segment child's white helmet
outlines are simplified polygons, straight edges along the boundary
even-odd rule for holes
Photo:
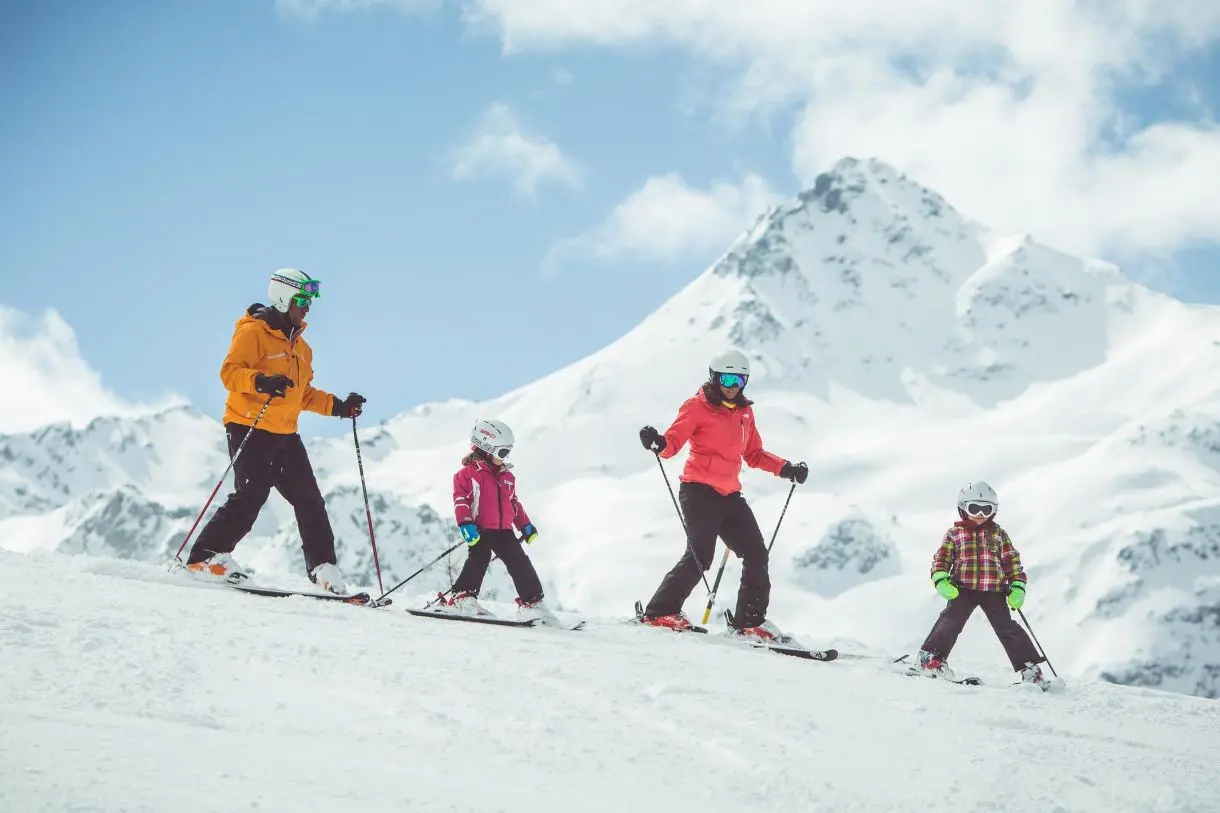
[[[504,422],[494,419],[480,419],[475,422],[471,434],[471,442],[473,446],[488,454],[501,459],[505,458],[512,449],[515,441],[512,431]]]
[[[271,276],[268,289],[269,304],[276,310],[286,313],[294,296],[300,296],[312,299],[320,297],[320,281],[312,278],[307,274],[299,269],[291,268],[277,269]]]
[[[957,508],[964,514],[969,513],[968,506],[972,504],[983,504],[992,506],[992,515],[998,510],[998,497],[996,492],[986,481],[972,481],[963,487],[959,492],[957,500]]]

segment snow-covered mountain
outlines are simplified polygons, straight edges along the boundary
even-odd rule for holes
[[[967,219],[939,196],[880,161],[843,159],[800,195],[762,214],[717,261],[634,329],[601,351],[488,403],[453,401],[418,406],[360,435],[384,568],[400,578],[452,544],[450,487],[471,423],[479,415],[504,418],[518,435],[513,457],[522,495],[542,534],[530,551],[554,600],[590,614],[622,613],[649,594],[683,548],[680,526],[654,458],[639,447],[635,432],[646,422],[663,428],[704,379],[709,356],[731,345],[749,353],[756,369],[749,390],[767,448],[811,466],[810,479],[793,494],[774,548],[772,616],[782,627],[826,641],[852,639],[896,651],[917,648],[941,605],[927,583],[928,566],[963,482],[984,477],[1001,493],[1000,518],[1023,554],[1031,578],[1025,614],[1058,671],[1215,697],[1220,694],[1220,395],[1214,371],[1220,359],[1220,308],[1189,306],[1136,284],[1111,264],[1067,256],[1024,235],[1001,235]],[[82,431],[56,427],[0,439],[0,537],[8,547],[90,549],[143,558],[174,549],[225,464],[220,429],[186,408],[131,422],[101,419]],[[310,443],[348,570],[372,584],[362,499],[350,437]],[[261,573],[300,575],[291,512],[273,495],[272,509],[239,550]],[[787,482],[748,470],[742,483],[769,539],[788,492]],[[955,657],[1003,658],[981,615],[968,626]],[[200,447],[162,463],[167,438],[187,435]],[[719,600],[731,603],[738,570],[731,557]],[[687,610],[698,614],[707,597],[697,589]],[[102,529],[107,517],[125,523],[120,534]],[[673,484],[685,455],[665,465]],[[436,568],[428,587],[449,586]],[[500,567],[495,585],[511,594]]]

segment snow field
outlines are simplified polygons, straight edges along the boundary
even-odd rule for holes
[[[826,665],[742,648],[712,635],[676,635],[595,618],[583,632],[509,629],[409,617],[401,608],[420,599],[397,592],[395,607],[373,610],[300,599],[271,599],[182,582],[155,565],[52,554],[0,553],[0,811],[293,811],[305,809],[584,813],[638,811],[878,811],[908,809],[1183,812],[1220,810],[1220,786],[1213,763],[1220,748],[1220,706],[1211,700],[1077,681],[1061,696],[1007,685],[1013,675],[997,668],[977,670],[990,684],[975,689],[893,674],[884,658],[847,658]]]

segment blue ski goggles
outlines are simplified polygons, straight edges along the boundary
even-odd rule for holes
[[[749,377],[738,374],[726,373],[721,373],[718,377],[719,384],[723,387],[727,388],[738,387],[744,387]]]

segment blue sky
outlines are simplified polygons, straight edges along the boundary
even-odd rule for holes
[[[365,392],[373,422],[427,400],[492,397],[587,355],[625,332],[701,271],[766,201],[795,191],[842,153],[875,154],[936,188],[968,214],[1132,262],[1131,272],[1186,300],[1220,302],[1220,214],[1194,186],[1220,154],[1213,123],[1220,95],[1220,67],[1212,18],[1181,22],[1200,41],[1169,43],[1134,68],[1163,69],[1157,79],[1114,81],[1107,98],[1123,115],[1109,122],[1086,118],[1079,150],[1060,145],[1080,121],[1056,121],[1067,97],[1047,94],[1007,100],[1001,118],[1046,136],[1045,146],[1020,142],[1025,168],[1000,177],[986,146],[956,158],[934,128],[963,131],[955,116],[985,117],[983,79],[934,99],[871,71],[867,94],[837,99],[822,82],[823,65],[765,56],[804,26],[825,32],[829,21],[688,19],[646,20],[634,1],[589,0],[583,18],[561,4],[545,15],[516,0],[479,0],[463,5],[424,0],[141,2],[48,2],[4,5],[0,18],[0,303],[32,314],[54,307],[76,331],[86,360],[119,396],[142,401],[173,391],[217,416],[224,396],[216,374],[236,317],[264,296],[271,269],[298,265],[323,280],[323,294],[310,319],[320,387]],[[1065,70],[1024,42],[1012,41],[1009,84]],[[996,35],[982,22],[961,35],[961,53]],[[887,40],[865,44],[879,65],[898,65]],[[1134,66],[1118,64],[1099,34],[1095,58],[1117,73]],[[895,109],[921,121],[921,139],[903,131]],[[343,431],[317,418],[303,432]],[[1115,202],[1115,189],[1134,189],[1133,200]],[[879,104],[874,126],[859,108]]]

